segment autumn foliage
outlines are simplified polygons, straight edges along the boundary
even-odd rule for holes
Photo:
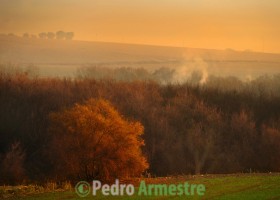
[[[76,104],[72,107],[63,111],[50,114],[51,120],[51,124],[50,131],[53,136],[53,140],[51,146],[51,156],[56,156],[55,163],[55,168],[56,176],[65,177],[73,179],[77,178],[80,180],[93,180],[95,179],[108,181],[111,179],[140,176],[148,166],[147,162],[141,151],[141,147],[144,145],[144,141],[140,137],[143,133],[144,127],[138,122],[130,122],[120,115],[109,102],[101,99],[90,99],[84,104]]]
[[[205,85],[201,85],[193,83],[170,84],[166,83],[162,84],[151,81],[131,81],[103,79],[97,80],[90,77],[73,79],[42,78],[30,77],[19,72],[14,75],[0,74],[0,184],[20,183],[25,180],[38,181],[59,180],[64,179],[75,181],[79,179],[94,179],[109,180],[116,177],[122,178],[142,175],[163,176],[182,174],[272,172],[280,172],[280,76],[268,77],[264,76],[246,83],[234,78],[210,77]]]

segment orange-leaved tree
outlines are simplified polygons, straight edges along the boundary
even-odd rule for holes
[[[55,167],[55,176],[59,178],[66,178],[88,180],[97,179],[107,181],[117,178],[132,177],[140,176],[142,172],[148,168],[148,163],[142,153],[141,148],[145,143],[141,138],[144,128],[139,122],[130,122],[120,115],[108,101],[100,99],[91,99],[82,104],[76,104],[70,108],[50,115],[51,123],[50,132],[52,139],[50,150],[51,158]]]

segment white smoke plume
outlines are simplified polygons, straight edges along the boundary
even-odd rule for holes
[[[193,75],[199,73],[199,77],[198,83],[201,84],[205,84],[208,78],[208,64],[202,59],[198,57],[194,57],[185,61],[184,65],[183,65],[180,67],[176,67],[175,70],[176,70],[174,75],[173,78],[173,82],[175,82],[182,83],[187,81],[191,81]]]

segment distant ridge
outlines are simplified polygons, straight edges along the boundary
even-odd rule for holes
[[[247,77],[256,77],[265,74],[271,74],[280,73],[280,54],[265,53],[245,51],[235,51],[230,49],[224,50],[198,49],[194,48],[174,47],[149,45],[102,42],[72,41],[60,40],[27,39],[15,37],[0,36],[0,63],[14,63],[24,67],[33,64],[39,68],[40,76],[53,76],[72,77],[76,75],[78,69],[85,66],[108,67],[142,67],[151,70],[163,67],[172,68],[179,70],[183,70],[185,74],[187,69],[197,70],[206,69],[208,74],[213,74],[217,76],[236,76],[243,79]]]
[[[162,62],[179,61],[191,60],[195,57],[210,61],[212,60],[217,61],[248,61],[271,62],[280,62],[280,54],[253,52],[249,52],[229,50],[222,50],[200,49],[194,48],[174,47],[149,45],[102,42],[72,41],[51,40],[35,39],[28,39],[4,36],[0,36],[0,62],[32,63],[37,64],[58,63],[62,64],[65,63],[79,64],[90,63],[95,63],[136,62],[138,63],[144,61]]]

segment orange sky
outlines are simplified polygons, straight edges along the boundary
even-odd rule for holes
[[[238,50],[250,49],[256,51],[275,52],[280,54],[280,0],[274,0],[166,0],[83,0],[1,0],[0,13],[0,32],[5,33],[13,32],[21,35],[25,32],[34,33],[38,33],[44,31],[53,31],[62,30],[75,32],[75,39],[83,40],[108,41],[130,43],[137,43],[204,48],[219,49],[223,49],[230,48]]]

